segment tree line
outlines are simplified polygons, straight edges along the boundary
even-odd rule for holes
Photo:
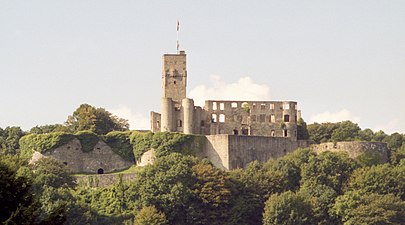
[[[28,160],[20,156],[19,140],[28,134],[48,134],[52,136],[54,132],[63,132],[85,137],[98,138],[93,134],[106,135],[115,126],[99,126],[94,117],[97,108],[82,104],[76,112],[77,119],[73,120],[82,125],[49,125],[36,127],[27,132],[17,127],[0,128],[0,222],[6,224],[159,224],[165,225],[174,224],[244,224],[248,225],[263,224],[405,224],[405,136],[397,133],[388,135],[381,131],[375,132],[368,129],[363,130],[350,121],[306,125],[304,121],[300,121],[300,137],[306,137],[315,142],[362,140],[387,142],[391,152],[391,161],[382,165],[374,161],[367,162],[349,158],[345,153],[324,152],[318,155],[309,149],[299,149],[281,158],[263,163],[255,161],[249,164],[246,168],[227,171],[216,168],[207,160],[200,160],[195,157],[195,150],[188,144],[190,137],[186,135],[173,133],[153,133],[133,134],[131,141],[134,155],[140,155],[149,148],[157,148],[157,158],[154,164],[136,170],[136,179],[130,182],[120,181],[113,186],[93,188],[77,185],[66,166],[51,158],[44,158],[33,164],[28,164]],[[128,138],[120,134],[109,137],[119,141]],[[128,130],[128,127],[122,126],[118,130]],[[99,127],[110,127],[103,131]],[[82,131],[76,129],[87,129]]]

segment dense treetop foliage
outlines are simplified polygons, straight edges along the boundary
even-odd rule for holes
[[[127,120],[118,117],[112,114],[103,108],[96,108],[93,106],[86,104],[82,104],[74,111],[72,115],[68,116],[68,118],[65,123],[67,127],[71,132],[75,132],[85,130],[89,130],[95,133],[100,134],[106,134],[112,131],[124,131],[129,129],[129,125]]]
[[[346,154],[327,152],[316,154],[311,149],[299,149],[280,158],[266,162],[252,162],[246,168],[229,171],[218,169],[205,159],[199,161],[195,156],[202,144],[201,137],[176,133],[157,133],[128,131],[124,124],[118,128],[111,125],[101,124],[97,121],[108,121],[107,112],[88,105],[82,105],[74,112],[67,125],[52,125],[38,126],[25,133],[18,126],[0,129],[0,224],[102,224],[160,224],[164,225],[179,224],[222,224],[226,225],[293,224],[343,225],[358,224],[405,224],[405,138],[403,134],[396,133],[388,135],[381,131],[361,130],[357,124],[347,121],[336,123],[312,124],[306,125],[304,121],[299,121],[299,139],[309,139],[317,143],[332,141],[382,141],[387,143],[391,153],[391,162],[383,164],[374,163],[372,158],[351,159]],[[121,174],[116,184],[105,187],[89,188],[75,183],[66,166],[51,158],[44,158],[31,165],[27,162],[32,149],[44,152],[66,143],[75,138],[79,140],[85,152],[92,150],[99,140],[104,141],[119,155],[133,161],[151,148],[155,150],[157,158],[154,164],[136,170],[136,180],[123,181]]]

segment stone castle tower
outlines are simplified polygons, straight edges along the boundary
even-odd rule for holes
[[[193,133],[193,128],[194,100],[186,98],[187,77],[186,60],[186,56],[185,51],[181,51],[177,54],[164,54],[163,57],[162,80],[161,119],[160,131],[181,132],[188,134]]]

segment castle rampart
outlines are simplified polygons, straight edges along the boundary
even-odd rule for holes
[[[202,152],[197,153],[198,158],[208,158],[216,167],[224,169],[234,169],[246,167],[248,163],[256,160],[260,162],[265,162],[271,159],[275,159],[283,156],[290,152],[291,152],[300,147],[307,147],[307,141],[295,141],[289,138],[277,137],[253,136],[229,135],[207,135]]]
[[[314,151],[318,153],[326,151],[337,152],[345,152],[352,158],[356,158],[364,154],[377,155],[382,163],[388,162],[389,158],[389,150],[386,143],[380,142],[371,142],[355,141],[350,142],[333,142],[323,143],[310,146]]]

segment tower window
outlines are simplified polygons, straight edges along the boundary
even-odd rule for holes
[[[225,115],[224,114],[220,114],[219,117],[219,121],[220,123],[224,123],[225,121]]]

